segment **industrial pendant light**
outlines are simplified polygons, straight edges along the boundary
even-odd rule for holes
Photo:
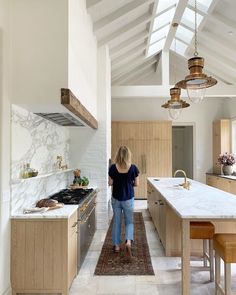
[[[163,108],[167,108],[168,110],[169,116],[174,120],[178,119],[181,113],[183,108],[189,107],[190,105],[184,101],[180,99],[181,89],[177,87],[174,87],[170,89],[170,93],[171,99],[166,102],[166,103],[162,105]]]
[[[171,99],[166,102],[166,103],[162,105],[163,108],[167,108],[168,109],[168,113],[171,119],[175,120],[178,119],[182,111],[182,109],[187,107],[190,106],[189,104],[184,101],[180,99],[181,89],[177,86],[175,85],[174,87],[170,89],[170,93]],[[174,60],[174,79],[176,83],[176,67],[175,58]],[[178,25],[178,23],[173,23],[172,25],[173,27],[177,27]],[[175,39],[175,55],[176,53],[176,37]]]
[[[195,0],[195,37],[194,35],[195,41],[195,46],[194,57],[190,58],[188,61],[188,68],[190,72],[190,74],[186,76],[184,80],[180,81],[176,84],[178,88],[179,87],[187,90],[187,92],[189,99],[193,102],[197,103],[201,101],[204,97],[205,95],[206,88],[214,86],[217,82],[217,80],[213,78],[208,76],[202,72],[204,67],[204,58],[198,56],[197,45],[197,1]]]

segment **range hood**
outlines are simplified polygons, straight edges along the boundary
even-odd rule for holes
[[[62,126],[78,126],[76,127],[89,126],[93,128],[93,129],[97,129],[98,125],[97,121],[92,115],[82,104],[75,96],[70,90],[71,89],[62,88],[61,91],[61,105],[65,107],[68,111],[68,112],[63,111],[61,112],[34,112],[35,114],[44,118],[52,122]]]

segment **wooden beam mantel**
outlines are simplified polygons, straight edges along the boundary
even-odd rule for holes
[[[97,121],[92,115],[83,105],[76,96],[72,93],[70,89],[64,88],[62,88],[61,91],[61,104],[69,110],[83,121],[89,126],[93,128],[93,129],[97,129],[98,127],[98,123]]]

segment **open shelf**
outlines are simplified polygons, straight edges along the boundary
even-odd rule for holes
[[[59,174],[64,173],[70,172],[74,170],[75,169],[64,169],[66,170],[55,171],[45,174],[40,174],[34,177],[31,177],[23,179],[18,178],[16,179],[12,179],[11,181],[11,185],[14,185],[29,181],[30,180],[42,178],[48,177],[50,176]]]

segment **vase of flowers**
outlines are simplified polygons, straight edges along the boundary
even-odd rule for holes
[[[222,170],[224,175],[232,175],[234,170],[233,165],[235,164],[236,160],[236,156],[234,154],[225,152],[227,153],[225,153],[220,155],[218,159],[218,161],[222,166]]]

